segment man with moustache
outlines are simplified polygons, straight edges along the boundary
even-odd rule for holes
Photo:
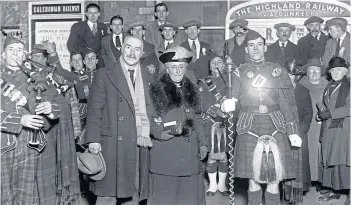
[[[277,63],[281,65],[282,66],[284,66],[285,60],[289,59],[290,58],[294,59],[299,60],[299,56],[298,49],[297,45],[289,41],[289,39],[292,33],[296,28],[292,25],[288,23],[280,23],[273,26],[277,30],[276,34],[278,38],[276,42],[272,44],[267,47],[266,59],[268,62]]]
[[[313,59],[320,58],[323,56],[325,48],[326,43],[329,39],[329,37],[324,34],[321,30],[321,24],[325,21],[321,18],[316,16],[312,16],[305,21],[304,24],[309,31],[309,33],[305,36],[298,40],[297,47],[298,45],[298,50],[300,59],[303,65],[305,65],[309,59]]]
[[[96,154],[100,151],[104,157],[107,169],[105,177],[101,180],[92,182],[91,190],[97,197],[96,205],[103,205],[128,204],[138,205],[141,200],[147,199],[148,195],[149,161],[149,148],[153,145],[149,134],[153,134],[150,128],[149,103],[147,73],[140,62],[141,57],[143,54],[143,41],[139,38],[129,36],[126,37],[122,46],[122,55],[115,64],[111,64],[98,70],[91,91],[88,106],[86,141],[89,145],[89,152]]]
[[[125,36],[123,33],[124,24],[124,20],[121,16],[117,15],[118,16],[113,16],[110,20],[110,26],[109,26],[112,31],[113,32],[108,35],[103,37],[102,40],[102,57],[105,63],[109,62],[107,61],[112,61],[118,60],[121,54],[121,49]]]
[[[67,47],[70,53],[77,52],[82,52],[83,48],[88,48],[92,50],[99,56],[100,62],[99,67],[103,67],[103,61],[101,57],[101,41],[103,36],[107,35],[107,27],[102,23],[98,22],[100,14],[100,6],[94,3],[91,3],[86,6],[86,12],[87,20],[85,21],[78,22],[72,25],[70,34],[67,43]]]
[[[327,66],[331,58],[335,56],[341,57],[345,59],[349,64],[350,62],[350,33],[346,31],[346,28],[348,23],[346,19],[342,18],[334,18],[327,21],[326,22],[325,27],[332,38],[328,40],[325,47],[325,51],[323,57],[322,56],[323,65]]]
[[[229,30],[230,28],[233,32],[235,36],[225,41],[225,43],[223,47],[223,56],[230,56],[236,66],[238,66],[241,64],[246,63],[246,59],[247,59],[245,51],[246,41],[246,36],[248,29],[248,23],[249,22],[244,19],[235,19],[229,26]]]

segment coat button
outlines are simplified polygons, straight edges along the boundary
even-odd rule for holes
[[[118,140],[122,140],[122,136],[118,136]]]
[[[188,139],[187,138],[187,142],[190,142],[192,140]]]
[[[185,110],[188,114],[190,110],[188,109]]]
[[[125,118],[121,117],[119,119],[120,121],[124,121],[122,120]]]
[[[121,96],[119,100],[122,101],[123,100]]]

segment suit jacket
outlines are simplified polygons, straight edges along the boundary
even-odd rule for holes
[[[102,149],[102,154],[104,157],[107,169],[104,179],[96,181],[92,184],[92,191],[99,196],[113,196],[121,198],[132,197],[135,191],[136,170],[137,158],[137,134],[135,118],[135,110],[128,84],[119,61],[114,64],[98,70],[92,87],[88,105],[86,139],[86,143],[95,142],[101,143]],[[149,157],[148,148],[139,148],[140,186],[140,200],[148,198],[148,189]],[[149,95],[148,84],[146,78],[146,70],[141,67],[142,76],[144,84],[145,94],[145,101],[147,109],[147,114],[150,120],[152,119],[150,115],[149,108],[150,100]]]
[[[107,35],[107,28],[105,24],[98,22],[97,23],[97,34],[94,36],[91,30],[88,25],[87,21],[81,21],[83,22],[78,22],[72,25],[70,34],[67,43],[67,47],[70,53],[75,52],[80,52],[82,51],[82,47],[87,47],[93,50],[97,53],[99,54],[101,47],[101,41],[103,36]]]
[[[122,54],[120,50],[117,49],[113,42],[113,35],[112,33],[108,35],[103,37],[102,39],[101,52],[102,57],[105,63],[108,61],[116,62],[116,60],[118,60],[121,54]],[[123,36],[123,41],[126,35],[124,33]]]
[[[266,60],[269,62],[278,63],[282,66],[284,66],[284,63],[286,59],[291,58],[298,60],[299,60],[298,48],[297,45],[293,44],[292,42],[288,41],[285,47],[285,52],[284,50],[285,55],[283,56],[280,49],[279,40],[276,41],[276,42],[268,46],[266,54]]]
[[[206,55],[207,51],[212,49],[210,45],[204,42],[200,41],[200,57],[193,63],[194,62],[189,63],[188,68],[188,69],[193,71],[195,75],[197,80],[201,79],[210,75],[209,63],[210,57],[211,56]],[[191,49],[188,40],[184,42],[179,45],[190,51],[191,51]]]
[[[236,66],[240,66],[240,64],[243,64],[247,62],[248,58],[247,53],[246,55],[245,49],[247,42],[246,36],[244,42],[239,46],[236,41],[235,36],[225,41],[225,43],[220,49],[220,53],[218,54],[225,56],[225,52],[228,56],[230,56]]]
[[[149,65],[154,65],[156,68],[156,70],[154,74],[152,74],[148,72],[148,82],[151,83],[158,77],[159,69],[159,62],[155,52],[155,47],[154,45],[147,42],[148,41],[143,40],[144,46],[144,55],[140,61],[141,65],[146,69]]]
[[[159,31],[159,27],[157,19],[156,21],[149,23],[146,27],[145,36],[145,40],[150,43],[156,46],[160,45],[161,42],[163,42],[163,37],[161,33],[161,31]],[[181,41],[180,40],[181,36],[179,35],[177,35],[174,37],[176,41],[180,43]],[[167,23],[172,23],[169,21],[167,21]]]
[[[319,40],[316,40],[310,33],[298,40],[297,46],[298,46],[299,57],[302,62],[303,65],[305,65],[309,59],[316,58],[321,58],[323,55],[325,50],[325,46],[327,42],[330,38],[323,33],[322,32],[319,38]]]
[[[337,44],[337,40],[332,38],[328,40],[325,47],[325,51],[323,56],[322,59],[324,65],[328,65],[329,62],[332,57],[334,56]],[[346,61],[350,63],[350,33],[346,31],[346,35],[344,39],[340,48],[340,51],[343,47],[344,49],[344,51],[340,57],[343,57]]]

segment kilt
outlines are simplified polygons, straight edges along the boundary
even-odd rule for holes
[[[257,144],[257,138],[250,134],[246,133],[237,136],[234,152],[234,177],[254,179],[254,178],[252,161],[253,163],[253,154]],[[283,167],[283,179],[290,179],[296,177],[296,168],[292,158],[292,154],[290,142],[286,134],[285,133],[277,132],[273,137],[277,140],[277,145],[279,149]],[[263,135],[270,135],[276,130],[274,125],[269,115],[254,115],[250,131],[260,136]]]
[[[17,146],[16,148],[1,155],[1,204],[8,205],[32,205],[35,203],[34,199],[34,195],[37,190],[37,184],[35,178],[37,168],[37,164],[39,156],[39,152],[37,150],[31,149],[27,146],[27,139],[31,137],[33,133],[27,128],[22,128],[21,133],[17,137]],[[7,133],[2,132],[1,135],[6,135]]]
[[[204,205],[206,204],[204,183],[203,182],[203,171],[198,174],[189,176],[170,176],[155,174],[151,173],[150,180],[150,187],[149,192],[150,194],[146,204],[151,205]]]

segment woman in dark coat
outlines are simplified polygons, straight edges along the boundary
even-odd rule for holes
[[[334,57],[330,60],[328,69],[333,80],[327,85],[323,95],[323,102],[319,104],[318,118],[322,120],[321,141],[321,167],[319,180],[323,186],[333,189],[318,200],[322,201],[327,201],[340,198],[339,190],[350,190],[350,84],[349,79],[345,76],[348,72],[349,64],[342,58],[338,57]],[[350,198],[349,196],[345,204],[350,204]]]
[[[188,78],[184,76],[188,63],[191,61],[192,53],[181,47],[177,46],[166,50],[159,58],[162,63],[164,63],[167,71],[162,77],[150,85],[150,95],[152,103],[155,109],[155,113],[150,120],[153,136],[153,146],[150,151],[150,170],[151,174],[148,204],[153,205],[205,205],[205,193],[203,181],[203,172],[201,164],[201,160],[205,158],[207,154],[207,142],[204,137],[204,132],[201,115],[202,109],[201,99],[196,86]]]
[[[299,131],[300,129],[299,135],[302,140],[302,145],[301,147],[302,151],[303,185],[303,191],[308,191],[311,186],[311,179],[309,159],[308,138],[308,131],[309,131],[313,116],[313,112],[311,99],[310,94],[308,89],[299,83],[299,81],[304,74],[300,63],[294,59],[289,59],[285,61],[285,68],[287,69],[288,73],[293,85],[295,93],[295,97],[298,111],[299,121]]]

